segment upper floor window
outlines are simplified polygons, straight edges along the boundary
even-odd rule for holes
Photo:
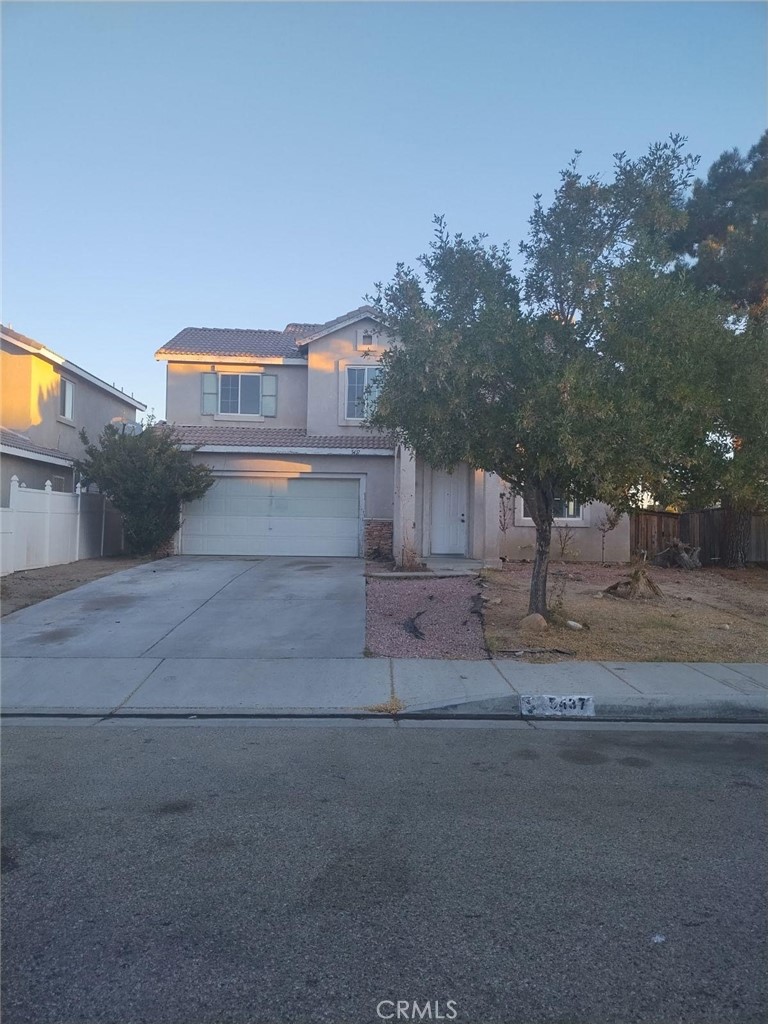
[[[365,367],[346,367],[346,394],[345,415],[348,420],[355,419],[360,420],[364,419],[370,410],[370,402],[375,401],[379,371],[379,367],[375,366]]]
[[[553,503],[553,519],[580,519],[582,507],[580,503],[573,500],[564,499],[556,497]],[[523,517],[531,519],[530,510],[525,500],[523,503]]]
[[[203,373],[202,378],[202,411],[204,415],[213,413],[272,417],[276,416],[277,386],[277,375],[255,374]]]
[[[74,386],[73,382],[63,377],[60,377],[59,412],[60,416],[69,420],[73,420],[74,392]]]
[[[246,414],[261,415],[261,375],[253,374],[221,374],[220,379],[219,402],[219,412],[224,413]]]

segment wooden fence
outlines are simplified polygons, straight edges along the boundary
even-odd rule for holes
[[[680,537],[679,517],[678,513],[656,512],[638,512],[630,515],[630,551],[633,557],[640,552],[647,552],[648,559],[668,547],[671,541]]]
[[[672,540],[677,539],[691,546],[700,548],[700,558],[703,565],[718,565],[721,557],[722,535],[722,509],[707,509],[702,511],[682,513],[658,512],[643,512],[633,513],[630,518],[631,542],[630,550],[633,556],[645,550],[649,559],[667,547]],[[768,516],[752,516],[748,562],[768,564]]]

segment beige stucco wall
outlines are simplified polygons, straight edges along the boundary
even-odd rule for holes
[[[15,474],[20,482],[33,489],[43,489],[47,480],[54,482],[54,477],[63,478],[62,490],[69,492],[74,491],[73,469],[63,466],[57,466],[10,455],[3,455],[0,459],[0,506],[7,508],[9,504],[10,486],[11,479]]]
[[[347,434],[359,434],[363,428],[359,421],[344,422],[344,409],[347,366],[374,366],[387,346],[389,340],[380,334],[376,334],[377,326],[373,320],[364,319],[318,340],[308,345],[307,418],[307,429],[310,434],[335,436]],[[376,345],[368,351],[358,347],[358,338],[366,331],[372,331]]]
[[[225,475],[254,474],[295,475],[302,476],[314,473],[355,475],[365,477],[365,505],[364,518],[393,520],[393,495],[394,461],[392,456],[370,456],[284,455],[266,456],[235,453],[227,454],[199,452],[195,457],[195,461],[210,466],[215,473]]]
[[[204,363],[168,363],[166,383],[166,417],[168,421],[186,425],[234,425],[239,424],[272,428],[306,428],[307,387],[307,369],[303,366],[289,366],[249,362],[233,364],[216,363],[210,360]],[[207,372],[230,373],[257,373],[274,374],[277,378],[277,413],[276,417],[228,416],[202,413],[202,374]]]
[[[551,558],[559,561],[561,557],[561,538],[565,541],[564,530],[571,529],[571,537],[566,546],[565,561],[600,561],[602,537],[597,527],[606,510],[606,506],[596,501],[583,507],[581,520],[556,520],[552,533]],[[501,536],[500,553],[510,560],[533,559],[535,552],[535,529],[529,522],[522,522],[522,501],[518,498],[515,503],[513,522]],[[623,516],[617,527],[605,536],[605,561],[626,562],[630,560],[630,524],[628,516]]]
[[[2,377],[2,425],[24,434],[40,445],[58,450],[67,455],[76,457],[82,454],[83,446],[79,438],[79,430],[84,427],[91,440],[95,440],[106,424],[118,417],[135,423],[136,409],[65,369],[53,364],[42,357],[25,352],[3,341],[0,351],[0,373]],[[73,406],[73,422],[68,422],[59,416],[60,376],[66,377],[74,383]]]

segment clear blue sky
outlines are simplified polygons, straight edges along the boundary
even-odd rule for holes
[[[608,171],[615,150],[638,156],[651,142],[680,131],[706,167],[727,147],[750,148],[766,125],[766,6],[758,3],[96,3],[3,3],[4,265],[2,320],[164,412],[164,371],[152,353],[184,326],[281,328],[289,321],[323,321],[358,305],[376,280],[390,278],[397,260],[412,262],[429,245],[432,214],[445,213],[451,229],[517,242],[524,236],[535,191],[550,195],[560,169],[578,147],[585,171]]]

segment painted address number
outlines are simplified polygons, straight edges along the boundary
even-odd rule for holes
[[[521,695],[521,709],[523,716],[556,717],[595,717],[594,699],[592,696],[574,695],[538,695]]]

